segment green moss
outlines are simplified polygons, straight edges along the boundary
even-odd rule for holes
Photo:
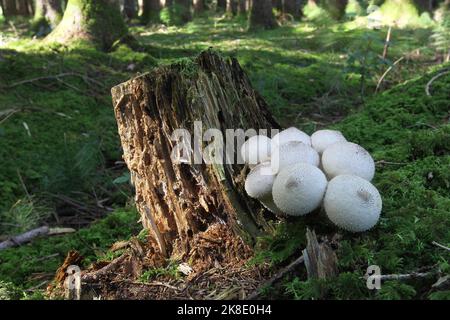
[[[132,234],[137,234],[141,227],[137,222],[138,215],[135,209],[118,209],[103,219],[93,224],[87,228],[78,230],[75,234],[38,239],[29,244],[19,247],[0,251],[0,280],[5,282],[12,283],[17,287],[24,288],[37,284],[38,280],[34,280],[30,277],[33,273],[48,272],[56,272],[57,268],[62,264],[66,255],[69,250],[77,250],[84,258],[84,265],[79,267],[85,267],[97,260],[97,256],[101,256],[106,254],[107,250],[115,241],[129,238]]]

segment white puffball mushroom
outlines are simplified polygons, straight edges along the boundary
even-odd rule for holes
[[[375,172],[375,164],[373,159],[369,153],[364,148],[357,144],[349,142],[338,142],[330,146],[324,151],[321,159],[323,168],[329,179],[331,179],[337,176],[346,174],[351,175],[356,175],[371,182]]]
[[[346,142],[347,140],[346,139],[340,131],[324,129],[325,130],[319,130],[315,132],[311,135],[311,140],[312,146],[320,155],[324,152],[326,148],[335,143],[340,142]]]
[[[284,130],[272,137],[272,148],[274,148],[287,142],[292,141],[299,141],[309,146],[311,146],[311,138],[307,134],[300,130],[294,127],[290,127],[290,128]]]
[[[316,167],[306,163],[299,163],[285,168],[276,176],[273,186],[272,193],[275,205],[283,212],[288,215],[299,216],[307,214],[320,206],[327,186],[327,180],[323,172]]]
[[[271,139],[266,136],[260,135],[250,137],[242,146],[241,149],[241,154],[242,158],[247,164],[254,165],[265,161],[270,158],[271,148]]]
[[[280,172],[284,168],[300,162],[310,164],[318,167],[320,162],[320,158],[318,153],[311,147],[299,141],[290,141],[282,144],[272,149],[271,158],[272,171],[276,173]]]
[[[271,171],[270,162],[265,162],[260,164],[259,164],[252,169],[247,176],[245,182],[245,189],[248,195],[253,198],[259,199],[272,198],[272,187],[274,182],[275,176]]]
[[[379,219],[382,207],[382,199],[376,187],[366,180],[360,177],[352,175],[339,175],[330,181],[324,199],[324,205],[325,211],[329,219],[340,228],[353,232],[362,232],[370,229],[375,226]]]
[[[260,203],[270,211],[276,214],[283,214],[276,206],[273,200],[272,193],[272,189],[275,176],[271,171],[270,162],[264,162],[254,167],[246,177],[245,185],[245,189],[247,193],[250,197],[258,199]]]

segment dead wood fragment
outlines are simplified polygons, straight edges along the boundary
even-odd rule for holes
[[[433,241],[432,244],[440,248],[445,250],[450,251],[450,248],[443,245],[435,241]]]
[[[47,235],[49,232],[49,227],[45,226],[43,226],[26,232],[19,235],[14,236],[7,240],[0,243],[0,250],[6,249],[11,247],[18,246],[31,241],[35,238],[43,235]]]
[[[445,70],[432,77],[430,80],[426,85],[425,87],[425,91],[427,95],[427,96],[431,96],[430,89],[431,86],[434,81],[443,76],[450,73],[450,70]]]
[[[136,190],[136,202],[144,228],[149,229],[163,256],[205,261],[204,265],[215,261],[214,257],[202,255],[207,252],[223,257],[224,247],[239,247],[243,238],[250,244],[260,235],[266,231],[268,225],[263,214],[272,215],[256,201],[248,197],[244,190],[244,182],[240,174],[245,165],[234,163],[208,164],[179,163],[170,155],[179,141],[173,140],[172,133],[178,129],[186,129],[193,138],[196,129],[195,124],[201,121],[201,128],[204,132],[208,129],[218,129],[225,139],[227,129],[266,129],[269,135],[272,128],[280,128],[268,110],[267,104],[254,89],[236,59],[225,59],[209,49],[188,62],[161,67],[112,88],[113,104],[124,154],[124,159],[131,173]],[[211,245],[204,245],[208,250],[196,247],[196,243],[203,241],[196,235],[206,233],[218,224],[226,226],[221,238],[207,237]],[[229,154],[223,154],[224,159],[237,158],[238,146]],[[237,255],[248,250],[233,250]],[[208,145],[207,141],[200,141],[201,147]],[[217,249],[212,249],[211,244]]]
[[[278,272],[255,291],[245,299],[249,300],[253,300],[257,299],[260,295],[261,293],[261,289],[272,286],[276,283],[278,282],[287,275],[295,271],[295,270],[300,264],[304,263],[304,256],[302,255],[286,267],[282,269],[282,270]]]
[[[77,231],[71,228],[50,228],[47,226],[43,226],[12,237],[0,243],[0,250],[2,250],[13,247],[22,245],[26,243],[30,242],[36,238],[42,236],[47,236],[60,235]]]
[[[128,256],[128,254],[124,254],[119,257],[113,260],[108,264],[104,267],[98,270],[89,273],[83,274],[81,278],[83,283],[95,282],[96,281],[102,276],[104,276],[111,272],[120,267],[123,262],[125,262],[125,261]]]
[[[337,265],[337,257],[327,240],[324,241],[319,244],[316,234],[308,228],[306,233],[307,243],[307,247],[303,250],[303,254],[307,271],[308,278],[317,278],[322,279],[334,277],[338,274]]]

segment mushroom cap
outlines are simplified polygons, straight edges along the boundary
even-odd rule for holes
[[[307,145],[311,146],[311,138],[307,134],[300,130],[294,127],[290,127],[290,128],[284,130],[272,137],[272,147],[275,147],[283,144],[290,141],[298,141],[302,142]]]
[[[337,142],[330,146],[323,152],[322,159],[322,165],[327,176],[331,179],[339,175],[355,175],[365,179],[371,181],[375,172],[375,163],[371,156],[364,148],[357,144],[349,142]]]
[[[346,139],[340,131],[334,130],[330,130],[326,129],[324,130],[319,130],[315,132],[311,135],[311,140],[312,146],[320,155],[324,152],[326,148],[333,144],[337,142],[344,142],[348,141]]]
[[[355,232],[362,232],[370,229],[378,222],[382,207],[382,199],[377,189],[368,181],[360,177],[353,175],[340,175],[330,180],[324,199],[324,207],[327,215],[330,220],[339,227],[348,231]]]
[[[297,163],[297,164],[284,168],[276,177],[274,182],[272,192],[274,203],[280,210],[286,214],[296,216],[305,215],[320,206],[327,186],[327,180],[323,172],[316,167],[306,163]]]
[[[241,149],[241,155],[244,161],[250,165],[254,165],[265,161],[270,158],[271,148],[271,139],[266,136],[260,135],[250,137],[242,146]]]
[[[271,167],[270,162],[265,162],[260,164],[259,164],[252,169],[247,176],[245,182],[245,189],[248,195],[253,198],[260,199],[272,198],[272,188],[275,176],[271,171]]]
[[[271,158],[272,171],[276,173],[280,172],[284,168],[300,162],[307,163],[315,166],[319,166],[320,160],[319,154],[311,147],[299,141],[288,141],[272,149]]]

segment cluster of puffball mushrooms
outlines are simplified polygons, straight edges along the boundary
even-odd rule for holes
[[[329,219],[337,226],[351,232],[362,232],[370,229],[378,222],[382,206],[381,196],[376,188],[370,182],[375,174],[375,163],[370,154],[360,145],[347,141],[341,132],[333,130],[320,130],[315,132],[310,136],[295,127],[291,127],[278,133],[271,139],[263,135],[257,135],[250,138],[242,145],[241,152],[242,157],[251,169],[245,180],[245,190],[250,197],[258,199],[268,210],[280,215],[302,216],[308,214],[322,205]]]

